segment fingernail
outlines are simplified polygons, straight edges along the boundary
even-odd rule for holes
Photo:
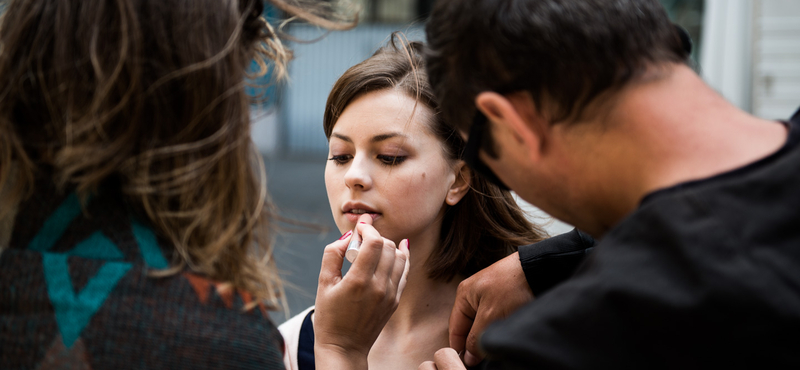
[[[407,244],[407,248],[410,252],[410,239],[406,239]]]
[[[479,362],[478,358],[468,351],[466,351],[464,355],[464,361],[465,365],[470,366],[474,366],[478,364]]]
[[[348,232],[341,236],[338,240],[342,240],[347,238],[348,237],[352,234],[352,230],[349,230]]]
[[[365,224],[365,222],[359,222],[359,224]]]

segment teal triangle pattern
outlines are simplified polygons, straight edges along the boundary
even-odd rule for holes
[[[134,235],[145,263],[152,268],[161,269],[165,269],[169,267],[168,263],[164,257],[160,249],[156,238],[151,229],[143,225],[137,221],[132,221],[131,226]]]
[[[56,319],[65,347],[70,348],[94,315],[106,300],[116,284],[127,272],[131,267],[131,263],[113,262],[107,262],[100,269],[88,282],[81,292],[76,294],[73,288],[67,260],[69,256],[65,254],[43,253],[44,273],[50,300],[55,310]]]
[[[110,260],[120,260],[124,259],[124,255],[119,250],[113,242],[104,236],[102,232],[98,231],[93,234],[88,238],[75,246],[73,249],[66,253],[67,255],[80,257],[89,259]]]
[[[55,311],[56,321],[65,347],[70,348],[83,330],[108,297],[116,284],[131,268],[133,264],[121,262],[106,262],[87,283],[83,290],[76,294],[69,271],[68,258],[72,256],[94,259],[120,259],[124,257],[115,244],[100,232],[96,232],[66,253],[47,253],[62,236],[72,222],[81,212],[80,202],[73,192],[62,203],[48,218],[29,244],[28,249],[42,252],[42,259],[48,295]]]

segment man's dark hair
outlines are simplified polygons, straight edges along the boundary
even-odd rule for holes
[[[584,108],[605,92],[614,91],[644,74],[650,66],[660,63],[686,63],[688,56],[678,32],[669,19],[663,6],[656,0],[442,0],[435,5],[426,27],[428,46],[426,61],[429,76],[445,120],[466,132],[475,113],[474,97],[482,91],[510,92],[527,90],[538,109],[544,108],[551,123],[579,119],[584,112]]]

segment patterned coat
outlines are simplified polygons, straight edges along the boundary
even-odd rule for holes
[[[169,248],[157,239],[151,228],[129,213],[121,197],[110,194],[93,196],[83,210],[75,193],[59,195],[54,189],[37,188],[37,194],[19,205],[9,246],[0,256],[0,369],[47,369],[54,368],[99,369],[139,368],[156,369],[283,369],[283,340],[262,306],[246,312],[242,309],[252,298],[245,292],[238,292],[200,276],[187,272],[163,278],[148,276],[150,270],[168,267]]]

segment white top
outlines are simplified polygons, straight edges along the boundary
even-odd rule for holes
[[[278,327],[280,332],[283,337],[285,343],[284,360],[285,366],[287,370],[298,370],[297,358],[298,354],[299,337],[301,328],[305,318],[314,308],[316,306],[312,306],[289,319]]]

